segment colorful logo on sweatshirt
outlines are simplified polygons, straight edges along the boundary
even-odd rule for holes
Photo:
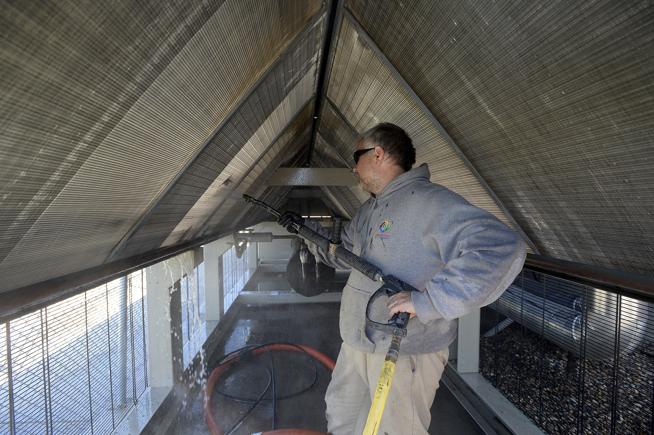
[[[392,227],[392,222],[390,219],[386,219],[380,224],[379,229],[380,233],[386,233],[390,231]]]

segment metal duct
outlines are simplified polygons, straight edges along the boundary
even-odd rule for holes
[[[582,355],[590,359],[609,359],[614,357],[616,342],[620,347],[620,352],[630,353],[643,344],[649,332],[648,327],[651,308],[649,304],[627,297],[623,297],[597,289],[591,289],[570,297],[562,296],[554,290],[548,289],[548,297],[542,297],[513,284],[491,308],[523,325],[535,333],[540,334],[560,347],[578,356]],[[563,301],[569,302],[564,306]]]
[[[345,4],[437,119],[540,250],[542,255],[610,268],[649,274],[654,272],[653,250],[654,242],[654,97],[654,4],[650,2],[618,2],[607,0],[576,2],[529,2],[515,1],[489,2],[470,0],[391,2],[347,0]],[[382,111],[371,111],[369,116],[381,117]],[[347,92],[354,105],[361,104]],[[435,151],[437,142],[428,147]],[[344,47],[350,42],[341,38]]]

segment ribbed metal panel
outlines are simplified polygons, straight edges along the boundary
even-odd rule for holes
[[[310,70],[296,87],[292,89],[281,103],[259,127],[229,163],[167,239],[165,244],[172,244],[183,236],[187,241],[205,232],[211,227],[214,233],[219,231],[218,224],[236,200],[239,204],[242,200],[239,193],[243,182],[250,171],[254,170],[264,156],[275,143],[276,139],[283,134],[289,124],[295,120],[303,124],[307,122],[308,114],[307,110],[315,88],[315,75]],[[236,198],[230,197],[237,194]]]
[[[0,369],[3,391],[9,383],[13,394],[0,397],[3,404],[0,425],[3,434],[16,433],[111,433],[136,403],[147,388],[147,370],[145,334],[145,301],[144,270],[137,272],[49,306],[38,311],[1,324],[0,345],[5,356]],[[12,412],[11,431],[6,413],[10,408]]]
[[[654,272],[653,252],[654,240],[654,141],[654,91],[654,8],[650,2],[625,3],[606,1],[530,3],[517,2],[415,1],[408,8],[401,2],[347,1],[353,13],[443,126],[544,254],[569,260],[644,273]]]
[[[233,185],[225,186],[220,206],[214,210],[204,229],[204,234],[213,234],[224,228],[234,229],[238,227],[241,219],[248,213],[250,208],[242,199],[242,194],[247,193],[257,198],[267,188],[266,181],[279,166],[284,161],[294,156],[304,147],[308,146],[312,111],[314,107],[314,100],[305,105],[305,106],[288,127],[280,134],[276,141],[269,146],[249,168],[247,174],[240,182],[236,181]]]
[[[335,212],[345,218],[350,219],[355,215],[358,208],[369,198],[369,194],[358,186],[351,187],[333,186],[321,186],[322,193],[326,198],[338,208]],[[343,160],[337,152],[334,147],[330,146],[318,135],[319,140],[316,142],[317,146],[314,155],[314,163],[319,167],[332,167],[333,160],[337,158],[341,163]],[[343,163],[337,166],[346,167],[351,166],[351,161],[349,165]]]
[[[412,138],[417,154],[417,164],[425,162],[429,164],[432,181],[443,185],[460,194],[473,204],[488,210],[506,223],[511,224],[478,180],[472,173],[425,113],[420,110],[388,68],[359,36],[349,20],[344,19],[340,30],[338,47],[336,52],[328,90],[328,96],[342,117],[357,131],[362,132],[380,122],[392,122],[403,127]],[[355,149],[353,143],[349,149]]]
[[[0,14],[0,94],[2,98],[0,114],[0,216],[3,224],[0,228],[0,261],[4,258],[95,150],[105,142],[112,140],[123,146],[123,152],[130,147],[111,134],[112,130],[124,128],[121,121],[166,68],[173,65],[176,57],[193,36],[221,6],[221,1],[206,5],[196,1],[164,5],[153,0],[131,5],[88,3],[83,6],[68,4],[38,4],[30,2],[3,4]]]
[[[319,132],[324,141],[324,143],[333,149],[347,165],[347,167],[352,167],[354,163],[352,155],[354,151],[359,134],[348,122],[344,120],[338,111],[334,107],[328,98],[322,112],[322,116],[320,121]],[[321,147],[328,156],[331,152]]]
[[[250,1],[231,1],[206,7],[185,4],[177,9],[169,4],[141,3],[122,8],[114,4],[89,4],[61,9],[23,6],[5,6],[0,14],[3,57],[0,85],[3,97],[0,146],[2,219],[0,250],[2,282],[0,292],[103,263],[115,245],[194,156],[220,122],[233,110],[233,106],[284,46],[320,8],[320,2]]]
[[[268,187],[259,197],[259,199],[269,204],[278,209],[282,209],[282,207],[285,202],[288,195],[292,188],[284,186],[277,187]],[[239,222],[238,228],[244,228],[263,221],[270,221],[275,219],[268,213],[260,208],[250,207],[250,212]]]
[[[329,187],[322,187],[322,189],[328,198],[334,198],[337,203],[347,212],[347,215],[341,217],[352,218],[363,202],[353,193],[353,189],[347,187],[335,186],[331,186]]]
[[[297,35],[276,65],[219,131],[197,158],[162,199],[121,251],[121,256],[128,256],[162,246],[169,246],[183,239],[188,240],[222,201],[221,191],[232,187],[223,183],[237,182],[247,168],[247,161],[257,156],[258,149],[267,146],[263,141],[270,141],[288,119],[288,115],[298,110],[315,88],[315,70],[324,24],[321,18],[310,23],[303,33]]]

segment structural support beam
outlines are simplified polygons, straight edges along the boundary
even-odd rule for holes
[[[479,350],[480,328],[480,309],[477,309],[458,320],[457,364],[457,371],[460,373],[477,373],[479,370]]]
[[[355,29],[357,33],[365,42],[378,58],[388,69],[414,103],[427,117],[453,151],[455,152],[491,198],[492,198],[508,220],[512,222],[514,226],[521,236],[529,245],[533,252],[538,253],[538,248],[517,223],[509,211],[495,194],[465,155],[430,110],[419,97],[397,69],[389,60],[381,49],[349,10],[344,8],[343,15]]]
[[[206,321],[208,325],[214,326],[221,320],[224,313],[222,287],[222,255],[233,246],[233,236],[230,235],[217,240],[203,246],[205,284],[205,297]]]
[[[528,254],[525,264],[528,268],[554,276],[574,281],[603,290],[649,302],[654,304],[654,280],[652,276],[618,270],[610,269],[600,266],[590,265],[563,260],[550,257]]]
[[[307,166],[311,166],[311,161],[323,105],[324,105],[326,90],[329,78],[329,75],[333,61],[336,44],[333,44],[333,36],[340,23],[342,15],[342,0],[331,0],[329,3],[329,9],[324,40],[324,44],[322,49],[320,69],[319,69],[316,88],[316,101],[314,109],[309,147],[307,159]]]
[[[168,277],[165,263],[161,262],[146,269],[146,279],[148,292],[147,297],[147,317],[148,321],[147,334],[148,364],[148,384],[152,387],[164,387],[169,388],[173,386],[173,374],[170,311],[171,292],[173,284]]]
[[[357,180],[350,169],[344,168],[278,168],[268,181],[268,185],[273,186],[343,186],[350,187],[357,185]]]

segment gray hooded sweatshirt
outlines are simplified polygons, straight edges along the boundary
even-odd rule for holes
[[[439,351],[449,346],[456,336],[458,318],[477,308],[487,305],[498,299],[520,271],[525,260],[526,246],[518,235],[488,212],[472,205],[459,195],[442,186],[432,183],[427,165],[423,164],[393,179],[380,194],[367,200],[348,224],[344,226],[341,235],[343,246],[378,267],[386,274],[391,274],[420,290],[411,294],[417,316],[409,321],[406,336],[401,345],[401,354],[413,354]],[[385,353],[390,343],[390,334],[366,327],[365,316],[366,305],[371,295],[381,286],[353,269],[343,290],[340,312],[340,331],[343,341],[356,349],[366,352]],[[385,297],[380,297],[371,306],[371,319],[385,323],[389,316]],[[310,250],[326,263],[338,268],[349,267],[311,245]],[[327,231],[313,222],[310,227],[327,235]]]

